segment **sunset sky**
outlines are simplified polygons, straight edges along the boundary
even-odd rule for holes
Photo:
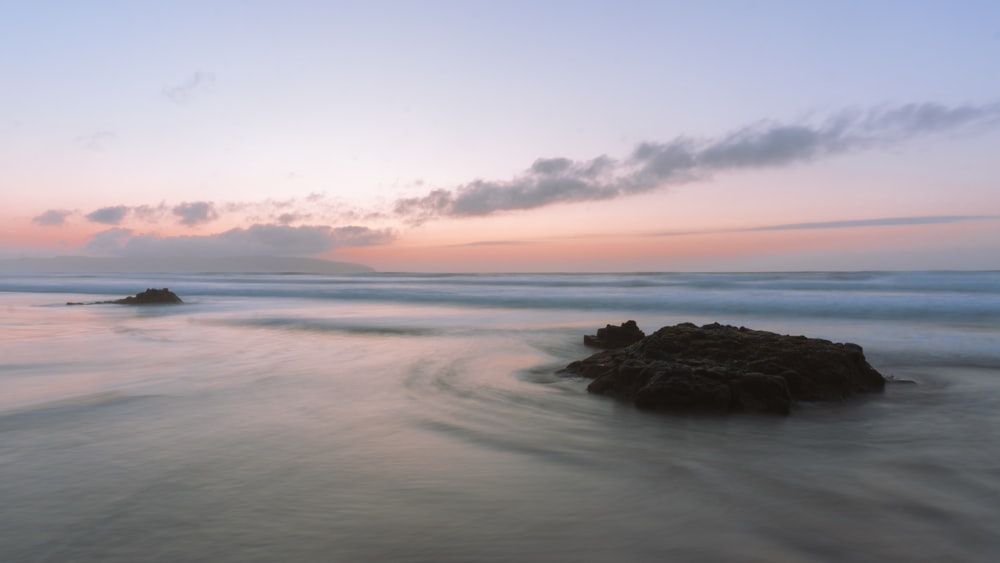
[[[898,1],[420,2],[249,1],[0,1],[0,256],[261,255],[312,256],[366,264],[382,271],[693,271],[912,269],[1000,269],[1000,3]]]

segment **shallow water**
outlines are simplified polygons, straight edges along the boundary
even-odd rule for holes
[[[1000,555],[1000,444],[1000,273],[753,274],[233,276],[7,276],[0,283],[0,554],[2,561],[738,561],[988,561]],[[554,370],[586,355],[581,334],[630,317],[647,330],[682,321],[725,323],[861,343],[871,363],[885,374],[916,381],[840,404],[803,404],[788,418],[675,416],[646,413],[585,392],[586,381],[558,376]],[[118,297],[168,285],[188,302],[176,307],[67,306],[63,303]]]

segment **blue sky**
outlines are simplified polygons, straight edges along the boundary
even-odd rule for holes
[[[995,241],[1000,233],[1000,167],[995,156],[1000,136],[1000,4],[993,2],[33,2],[0,1],[0,62],[6,85],[0,92],[0,184],[4,197],[0,255],[127,252],[129,240],[142,240],[145,252],[193,247],[269,232],[267,251],[363,261],[381,269],[430,270],[778,269],[1000,267]],[[853,132],[810,153],[789,136],[795,157],[710,166],[710,148],[771,141],[778,132],[821,135],[848,121]],[[698,165],[639,189],[619,188],[634,175],[642,145],[685,148]],[[418,217],[401,212],[400,201],[428,202],[433,193],[452,198]],[[583,164],[610,161],[604,179],[583,181]],[[770,228],[834,222],[850,225],[840,229]],[[534,165],[571,162],[544,177]],[[907,108],[920,120],[885,122]],[[480,211],[469,217],[458,203],[476,200]],[[945,123],[927,127],[927,115],[946,116]],[[907,220],[930,217],[979,217],[974,220]],[[687,232],[684,237],[659,237],[664,232]]]

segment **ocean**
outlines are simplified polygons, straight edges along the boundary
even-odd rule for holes
[[[0,562],[330,561],[335,562],[994,561],[1000,553],[1000,272],[855,272],[726,274],[286,275],[3,275],[0,285]],[[861,344],[870,363],[885,375],[910,381],[840,403],[799,404],[789,416],[653,414],[585,391],[588,381],[555,373],[560,367],[589,355],[581,336],[632,318],[647,332],[679,322],[720,323]],[[176,306],[65,305],[123,297],[151,287],[169,287],[187,302]]]

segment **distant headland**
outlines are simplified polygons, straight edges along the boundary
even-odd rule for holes
[[[0,259],[0,273],[284,273],[329,274],[370,273],[375,269],[361,264],[302,257],[258,256],[193,257],[185,256],[139,257],[120,257],[110,258],[75,256],[61,256],[63,257]]]

